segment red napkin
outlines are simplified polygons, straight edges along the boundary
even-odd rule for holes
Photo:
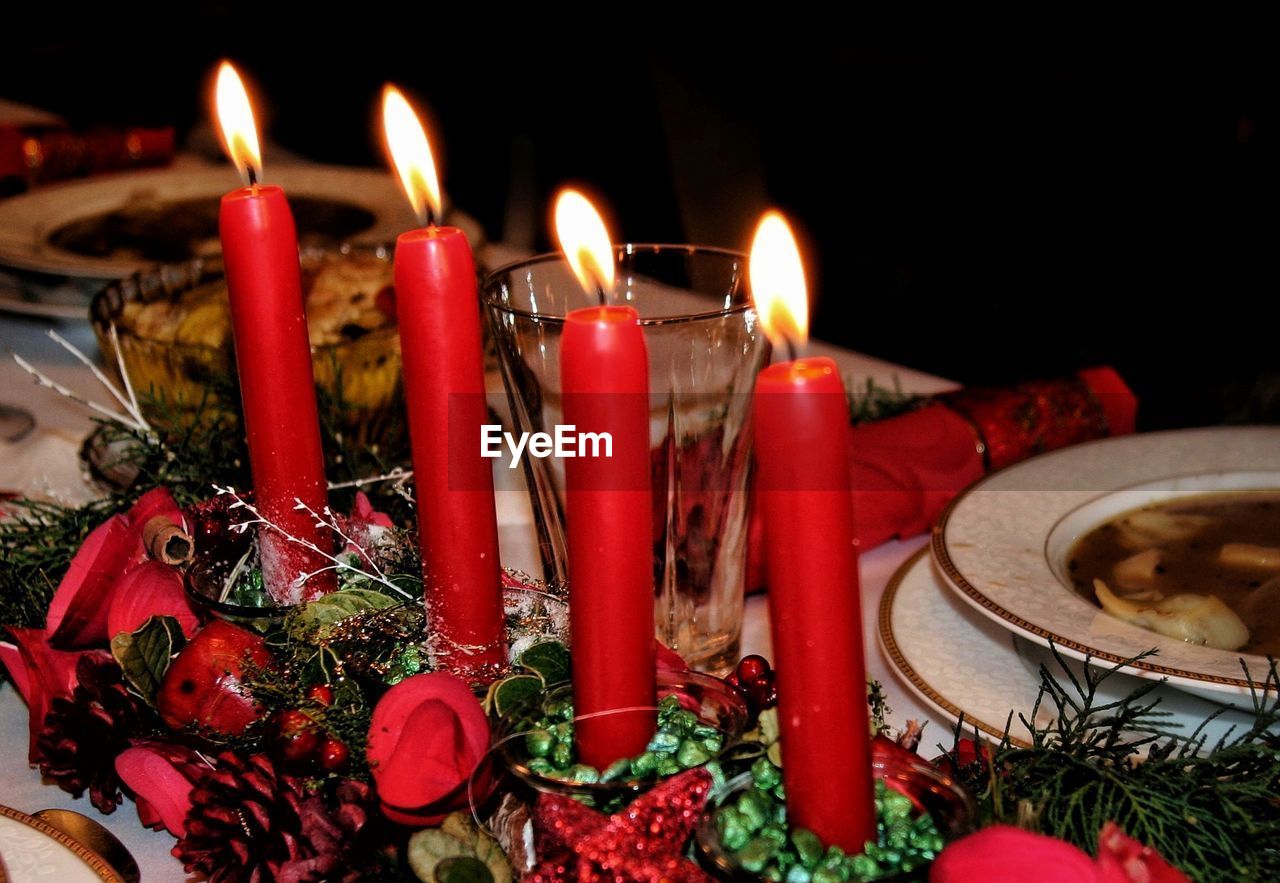
[[[172,160],[175,147],[174,128],[101,128],[82,133],[59,127],[0,124],[0,185],[6,179],[12,179],[28,186],[92,174],[166,164]]]
[[[858,546],[863,551],[896,537],[907,537],[926,531],[958,493],[987,473],[1040,453],[1100,437],[1133,433],[1138,402],[1115,370],[1101,366],[1059,380],[1027,382],[1010,388],[973,388],[935,397],[931,403],[915,411],[849,429],[850,468]],[[749,591],[763,588],[765,577],[761,521],[753,505],[749,532],[746,584]]]

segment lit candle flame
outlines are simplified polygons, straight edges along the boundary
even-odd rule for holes
[[[566,189],[557,196],[554,213],[556,232],[562,251],[579,282],[589,294],[606,294],[614,288],[614,255],[609,233],[599,213],[587,198],[578,191]]]
[[[244,84],[234,67],[228,61],[222,61],[217,74],[215,94],[217,122],[225,151],[235,164],[247,184],[256,183],[261,173],[261,158],[257,132],[252,110]]]
[[[783,216],[774,210],[763,216],[756,229],[749,257],[748,278],[752,296],[763,329],[775,346],[798,346],[807,340],[809,319],[806,281],[798,247],[792,231]]]
[[[421,122],[404,95],[392,85],[386,85],[383,92],[383,125],[389,151],[403,188],[421,224],[425,226],[434,218],[440,218],[442,211],[439,183],[431,149]]]

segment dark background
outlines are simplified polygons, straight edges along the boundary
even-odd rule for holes
[[[243,3],[198,3],[175,7],[118,7],[45,15],[26,29],[26,47],[0,58],[0,94],[57,111],[76,122],[174,124],[181,138],[207,123],[209,72],[220,57],[233,58],[252,81],[269,136],[284,149],[317,160],[365,165],[383,163],[375,106],[383,82],[394,80],[430,111],[443,179],[455,203],[481,220],[490,236],[546,247],[549,196],[566,181],[586,185],[607,201],[616,237],[636,241],[694,241],[745,248],[757,213],[773,204],[789,214],[804,234],[818,337],[972,384],[1010,382],[1107,362],[1116,366],[1140,394],[1144,428],[1280,419],[1280,350],[1277,327],[1274,67],[1267,52],[1234,40],[1212,49],[1159,42],[1051,48],[1015,41],[983,50],[961,39],[931,41],[913,33],[869,40],[851,21],[814,16],[729,28],[719,19],[597,8],[601,26],[481,9],[470,15],[433,5],[265,10]]]

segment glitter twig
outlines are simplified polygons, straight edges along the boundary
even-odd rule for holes
[[[231,525],[231,529],[241,533],[253,526],[261,526],[275,532],[287,541],[301,546],[329,561],[331,565],[311,573],[303,573],[294,581],[294,585],[301,585],[316,574],[333,570],[350,572],[366,578],[383,586],[403,598],[412,599],[412,595],[385,577],[375,564],[376,573],[372,573],[357,566],[339,556],[325,551],[309,540],[298,537],[266,518],[254,505],[243,499],[233,487],[224,487],[214,484],[213,488],[218,495],[228,495],[232,498],[231,509],[243,509],[253,517]],[[369,553],[333,525],[324,520],[299,499],[295,498],[295,508],[306,511],[316,517],[319,524],[333,530],[352,546],[372,564],[373,560]]]

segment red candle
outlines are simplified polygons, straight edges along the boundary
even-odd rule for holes
[[[431,632],[429,647],[435,663],[467,676],[481,678],[498,673],[506,657],[501,579],[491,461],[480,457],[481,426],[490,422],[486,405],[477,280],[472,253],[464,233],[456,228],[431,225],[399,236],[394,261],[396,301],[419,519],[425,598]],[[389,87],[384,94],[384,122],[394,161],[414,207],[422,215],[429,200],[439,213],[439,193],[428,144],[416,116],[400,93]]]
[[[322,515],[328,502],[294,222],[282,188],[251,183],[222,197],[219,224],[233,324],[236,355],[256,505],[262,517],[300,542],[265,527],[258,534],[265,586],[275,603],[284,605],[312,599],[335,589],[334,574],[325,569],[331,562],[305,544],[331,550],[332,536],[317,525],[315,516],[297,507],[299,501]],[[229,153],[251,180],[256,180],[257,144],[247,97],[235,71],[225,62],[217,77],[219,118]]]
[[[623,306],[604,306],[574,310],[566,318],[560,356],[564,423],[579,433],[609,433],[613,455],[566,458],[566,526],[569,563],[570,609],[576,744],[580,761],[602,770],[619,758],[641,754],[656,731],[652,513],[649,462],[648,361],[643,335],[635,309]]]
[[[864,652],[847,449],[849,414],[845,390],[833,361],[815,357],[772,365],[757,377],[754,404],[756,487],[764,527],[770,592],[769,603],[779,702],[780,740],[790,825],[812,830],[824,841],[855,855],[876,838]],[[804,286],[798,253],[781,217],[768,216],[758,232],[749,263],[753,294],[766,330],[788,329],[803,335]],[[782,243],[785,278],[771,277],[768,249]],[[798,295],[798,308],[789,311],[772,298],[782,288]]]

